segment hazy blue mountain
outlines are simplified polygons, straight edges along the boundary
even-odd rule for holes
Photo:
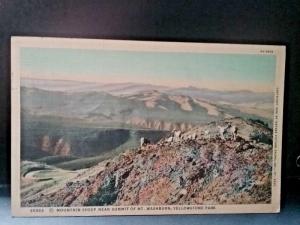
[[[105,92],[110,94],[119,96],[141,94],[145,92],[155,90],[163,93],[189,96],[195,98],[200,98],[209,101],[217,103],[218,102],[226,102],[232,104],[237,104],[246,102],[251,103],[273,103],[273,93],[269,92],[255,92],[247,90],[231,91],[221,91],[202,88],[192,87],[194,86],[176,88],[172,88],[164,86],[155,85],[139,83],[113,83],[109,84],[86,82],[73,81],[53,80],[31,79],[26,78],[22,78],[21,83],[23,87],[33,88],[37,88],[42,90],[55,91],[69,92],[73,93],[80,92]]]
[[[131,125],[142,128],[164,129],[168,130],[184,124],[183,127],[192,124],[202,123],[225,117],[220,111],[220,115],[209,115],[207,109],[196,103],[191,97],[185,96],[170,96],[166,94],[155,91],[147,92],[143,94],[128,96],[114,96],[110,94],[102,92],[96,92],[72,93],[53,91],[47,91],[34,88],[23,88],[21,89],[22,95],[21,103],[23,116],[29,115],[43,117],[76,118],[83,121],[97,123],[106,126]],[[177,100],[176,97],[181,98]]]
[[[36,79],[22,78],[21,83],[23,87],[33,88],[37,88],[43,90],[54,91],[73,92],[106,92],[115,95],[120,95],[133,94],[145,91],[154,90],[165,90],[169,89],[168,87],[156,85],[147,84],[131,83],[115,83],[111,84],[90,82],[68,81],[62,80],[50,80]]]
[[[250,103],[250,102],[261,103],[268,103],[273,102],[273,93],[265,92],[262,93],[258,92],[254,92],[246,90],[234,91],[223,91],[211,90],[203,88],[189,87],[185,87],[181,88],[173,89],[169,91],[170,93],[179,94],[185,95],[193,97],[197,97],[208,100],[214,102],[226,102],[236,104],[247,102]]]

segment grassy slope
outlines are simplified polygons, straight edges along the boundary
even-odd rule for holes
[[[28,196],[32,197],[36,194],[43,190],[49,189],[49,191],[53,191],[61,187],[70,179],[76,176],[78,172],[75,172],[59,169],[53,166],[50,166],[43,163],[34,162],[26,161],[21,162],[21,196],[24,197],[28,197]]]

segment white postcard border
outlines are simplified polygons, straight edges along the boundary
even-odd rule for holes
[[[155,215],[178,214],[213,214],[222,213],[226,214],[239,213],[274,213],[280,211],[281,162],[282,142],[283,106],[284,96],[285,49],[285,46],[269,45],[227,44],[195,43],[171,42],[135,41],[108,40],[64,38],[22,37],[12,37],[11,40],[11,207],[13,216],[27,216],[31,217],[42,216],[85,216],[108,215]],[[136,51],[147,51],[190,52],[240,54],[270,54],[276,56],[276,69],[274,93],[273,148],[272,189],[272,198],[270,204],[247,204],[225,205],[171,205],[167,206],[163,205],[159,206],[106,206],[84,207],[21,207],[20,186],[20,80],[20,49],[23,47],[56,48],[97,49],[125,50]]]

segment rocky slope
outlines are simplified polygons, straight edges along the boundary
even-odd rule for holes
[[[78,172],[76,176],[65,180],[60,188],[50,188],[42,190],[31,196],[22,199],[22,206],[58,206],[109,205],[160,205],[183,204],[237,204],[270,203],[271,198],[272,148],[272,131],[260,123],[236,118],[231,118],[217,123],[213,122],[203,126],[195,127],[185,132],[175,131],[168,137],[162,139],[158,142],[147,144],[135,149],[129,150],[110,160],[103,161],[96,166]],[[237,128],[237,138],[233,139],[233,134],[228,129],[224,133],[224,139],[221,138],[219,126],[230,125]]]

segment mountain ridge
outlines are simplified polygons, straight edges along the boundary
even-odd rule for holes
[[[35,88],[21,87],[21,106],[24,119],[26,119],[28,114],[35,116],[46,116],[66,118],[70,117],[90,123],[98,123],[107,126],[110,124],[119,124],[122,126],[130,126],[140,128],[169,130],[176,128],[177,124],[199,124],[235,116],[248,117],[252,117],[255,119],[260,119],[271,124],[271,117],[273,109],[271,104],[255,102],[254,104],[245,101],[241,104],[218,103],[218,101],[212,101],[215,97],[204,98],[181,93],[169,93],[156,90],[149,90],[138,93],[118,96],[102,91],[76,92],[72,93],[60,91],[52,91]],[[160,124],[152,127],[146,124]],[[169,124],[165,126],[162,124]]]
[[[91,85],[99,87],[99,89],[102,88],[112,86],[110,87],[127,86],[134,86],[151,87],[153,91],[154,90],[172,90],[170,91],[177,90],[186,89],[194,91],[207,91],[221,93],[254,93],[261,94],[272,93],[270,92],[259,92],[251,90],[243,90],[245,89],[231,91],[227,90],[221,90],[205,88],[201,87],[191,86],[191,85],[179,87],[170,87],[162,85],[158,85],[145,83],[133,82],[108,83],[95,82],[87,81],[65,80],[50,80],[46,79],[30,78],[22,78],[21,80],[21,84],[26,87],[39,87],[43,90],[47,84],[52,84],[54,89],[56,85],[62,84],[67,85],[65,84],[74,85]],[[48,87],[50,91],[51,89],[51,85]]]
[[[77,172],[64,181],[60,181],[59,185],[49,184],[47,189],[38,191],[35,187],[38,177],[33,181],[27,180],[35,174],[25,175],[21,178],[25,182],[31,182],[31,193],[26,189],[21,205],[45,207],[54,206],[100,206],[111,205],[115,206],[128,205],[187,205],[250,204],[268,204],[271,200],[272,146],[272,131],[261,124],[254,121],[244,120],[240,118],[231,118],[216,123],[214,122],[193,128],[185,132],[174,131],[168,136],[155,143],[145,144],[135,149],[130,149],[111,159],[101,162],[97,165],[86,170]],[[217,126],[226,126],[230,124],[238,129],[236,139],[228,129],[222,136]],[[35,167],[43,167],[26,161],[27,169],[33,171]],[[69,172],[60,171],[65,175]]]

